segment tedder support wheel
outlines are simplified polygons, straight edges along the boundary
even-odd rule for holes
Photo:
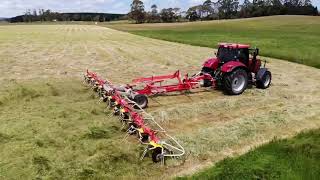
[[[137,103],[142,109],[145,109],[148,105],[148,98],[147,96],[142,94],[139,94],[135,96],[134,97],[133,101]]]
[[[160,161],[164,158],[162,154],[162,149],[159,147],[157,147],[157,148],[153,150],[152,155],[152,159],[154,163],[162,162]]]
[[[243,69],[236,69],[230,73],[226,74],[224,78],[224,90],[225,90],[227,94],[234,95],[238,95],[243,93],[246,89],[248,85],[248,76],[247,72]]]
[[[272,76],[270,71],[265,71],[265,73],[263,74],[261,79],[256,81],[256,84],[257,88],[263,89],[267,89],[270,85],[271,84]]]

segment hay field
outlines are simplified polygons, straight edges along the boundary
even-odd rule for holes
[[[91,91],[82,85],[82,73],[88,68],[116,82],[127,83],[133,78],[147,75],[172,73],[177,69],[191,73],[199,71],[204,60],[214,54],[212,49],[174,43],[142,37],[102,27],[81,25],[22,25],[20,26],[0,26],[0,70],[2,74],[0,78],[0,123],[0,177],[6,179],[18,179],[51,178],[68,179],[91,178],[113,178],[117,177],[128,178],[166,178],[188,174],[209,166],[225,157],[244,153],[254,146],[269,141],[275,137],[287,137],[303,130],[320,127],[320,71],[315,68],[275,59],[265,58],[273,74],[273,84],[269,90],[248,89],[243,95],[234,97],[224,95],[219,91],[207,91],[156,97],[151,99],[149,111],[153,114],[162,125],[184,145],[188,155],[177,161],[169,161],[166,167],[154,164],[147,158],[142,163],[138,160],[142,147],[133,139],[122,141],[124,133],[119,130],[120,126],[115,118],[110,116],[110,112],[103,113],[104,105],[98,103]]]

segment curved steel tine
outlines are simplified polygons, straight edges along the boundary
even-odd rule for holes
[[[141,162],[143,160],[149,150],[149,149],[148,145],[143,152],[140,158]]]
[[[122,122],[121,130],[123,130],[125,127],[126,123],[124,122]]]
[[[122,140],[122,142],[128,140],[126,139],[130,136],[127,132],[126,134]]]

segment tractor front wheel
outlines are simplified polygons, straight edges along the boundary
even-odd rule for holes
[[[246,71],[242,69],[237,69],[229,73],[224,76],[224,90],[225,90],[227,94],[234,95],[239,95],[243,93],[246,89],[248,85],[248,75]]]
[[[270,71],[265,71],[265,72],[260,80],[257,80],[256,84],[257,88],[263,89],[267,89],[270,85],[271,84],[272,76]]]

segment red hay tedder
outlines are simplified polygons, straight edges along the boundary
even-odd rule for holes
[[[155,162],[160,162],[164,163],[165,158],[168,157],[175,158],[183,156],[185,154],[185,150],[177,140],[171,136],[167,134],[163,127],[162,127],[156,122],[152,116],[145,111],[135,102],[126,96],[126,93],[119,91],[115,87],[111,82],[107,80],[103,80],[94,73],[88,71],[85,75],[85,83],[91,85],[92,87],[107,104],[109,108],[113,108],[113,114],[119,116],[119,119],[122,124],[122,128],[120,129],[125,129],[127,133],[126,138],[130,135],[137,135],[138,140],[143,144],[147,146],[142,154],[141,160],[146,156],[148,152],[152,152],[152,160]]]
[[[178,157],[184,155],[184,148],[172,137],[166,134],[165,130],[154,120],[152,116],[142,110],[148,106],[148,96],[176,92],[185,91],[203,87],[207,87],[223,89],[228,95],[238,95],[243,93],[247,88],[249,84],[256,85],[257,88],[265,89],[270,86],[272,77],[270,71],[265,67],[266,63],[262,66],[261,60],[257,58],[260,49],[255,48],[251,50],[249,45],[220,43],[216,57],[207,60],[203,65],[202,70],[198,73],[190,77],[187,74],[182,78],[179,70],[172,75],[155,76],[144,78],[134,79],[132,84],[119,86],[114,85],[108,80],[103,80],[94,73],[88,71],[85,75],[85,82],[92,85],[93,89],[98,92],[102,100],[108,103],[108,106],[114,108],[114,114],[120,116],[120,120],[123,124],[122,128],[126,128],[128,134],[137,134],[141,143],[148,145],[142,156],[142,159],[148,151],[152,151],[152,158],[154,162],[164,162],[164,157]],[[170,80],[176,80],[177,83],[167,85]],[[163,138],[170,139],[166,141],[162,141]]]

